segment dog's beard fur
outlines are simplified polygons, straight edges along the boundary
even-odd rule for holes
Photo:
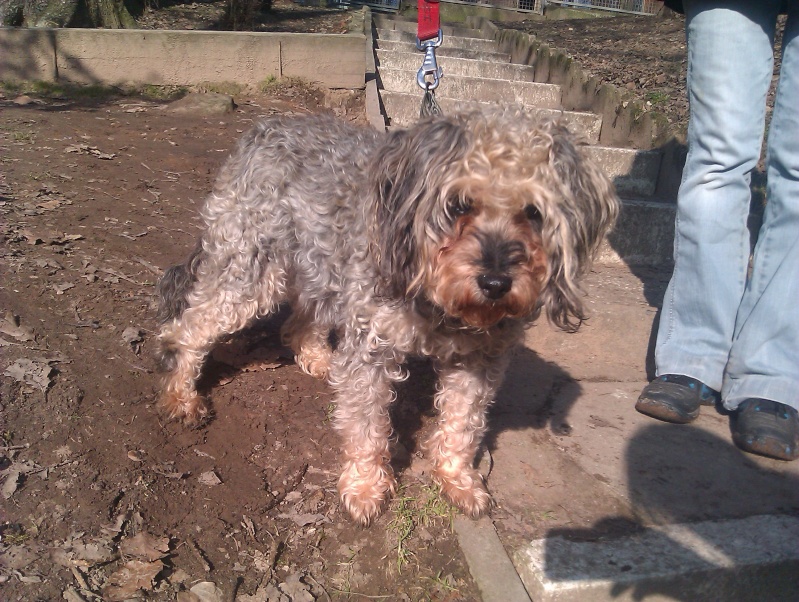
[[[206,227],[201,242],[185,264],[168,269],[160,284],[161,356],[168,371],[160,404],[169,416],[196,425],[209,411],[195,387],[205,356],[214,342],[288,302],[294,310],[284,332],[304,372],[328,379],[337,394],[334,425],[343,437],[343,472],[338,486],[345,507],[356,521],[368,525],[395,487],[388,451],[391,429],[387,408],[394,398],[392,383],[403,378],[402,364],[409,353],[435,357],[440,381],[435,403],[441,414],[439,427],[427,445],[443,495],[471,517],[486,512],[491,500],[472,463],[486,427],[485,413],[500,383],[510,348],[520,340],[524,328],[544,310],[554,324],[570,331],[584,318],[579,284],[601,240],[616,218],[619,205],[609,181],[584,155],[576,138],[555,122],[538,123],[520,111],[459,114],[432,118],[411,128],[383,136],[319,116],[265,121],[244,137],[222,171],[203,211]],[[331,331],[339,338],[335,351],[328,342]]]

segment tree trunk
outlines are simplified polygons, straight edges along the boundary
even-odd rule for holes
[[[124,5],[123,0],[84,0],[88,10],[90,20],[97,27],[113,28],[117,29],[122,28],[136,28],[137,25],[135,20]]]
[[[126,7],[123,0],[0,0],[0,26],[49,27],[85,26],[103,28],[136,28],[136,22]]]

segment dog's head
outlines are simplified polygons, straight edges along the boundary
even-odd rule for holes
[[[618,201],[611,182],[584,153],[576,137],[556,121],[537,121],[520,110],[474,112],[427,119],[409,129],[391,133],[370,171],[372,191],[376,203],[373,242],[378,253],[379,293],[405,301],[421,295],[454,318],[479,329],[487,329],[506,317],[532,319],[544,308],[552,322],[563,329],[575,329],[584,317],[578,279],[588,268],[601,239],[614,222],[618,212]]]

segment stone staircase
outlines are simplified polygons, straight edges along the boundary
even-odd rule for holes
[[[661,166],[661,151],[611,147],[598,144],[603,117],[594,113],[565,111],[561,108],[562,91],[559,85],[533,82],[533,67],[510,63],[511,56],[498,51],[497,43],[479,30],[443,25],[443,45],[436,50],[437,63],[444,68],[444,74],[435,96],[445,113],[480,104],[503,103],[523,105],[527,111],[544,116],[560,116],[571,129],[582,134],[590,142],[589,151],[612,179],[623,202],[623,210],[618,224],[601,252],[600,261],[650,265],[668,264],[671,259],[674,215],[674,207],[672,203],[652,202],[651,197],[655,194]],[[415,79],[424,55],[416,49],[416,22],[386,15],[373,15],[374,50],[380,103],[387,128],[407,126],[418,119],[422,93]]]

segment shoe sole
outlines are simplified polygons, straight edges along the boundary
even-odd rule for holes
[[[672,405],[661,401],[645,398],[639,398],[634,408],[640,413],[667,422],[677,424],[687,424],[695,420],[698,416],[700,412],[699,408],[692,412],[685,413],[676,411]]]
[[[777,412],[775,401],[748,399],[743,402],[731,417],[730,426],[733,440],[737,447],[751,453],[779,460],[790,461],[799,458],[799,423],[796,413],[793,409]]]
[[[744,451],[778,460],[791,461],[799,458],[799,449],[794,449],[793,453],[782,443],[771,437],[760,437],[746,438],[737,435],[733,435],[733,440],[737,447]]]

